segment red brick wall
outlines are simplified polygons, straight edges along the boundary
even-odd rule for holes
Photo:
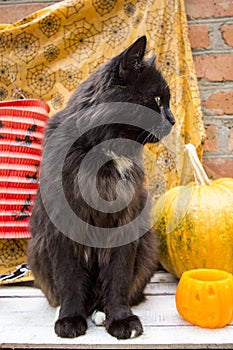
[[[39,10],[54,3],[59,2],[58,0],[56,1],[44,1],[44,0],[36,2],[34,1],[26,0],[21,3],[20,2],[22,1],[18,0],[11,1],[9,0],[0,0],[0,24],[14,23],[15,22]]]
[[[233,0],[185,0],[185,4],[189,28],[189,34],[199,86],[202,104],[202,108],[207,135],[204,147],[203,163],[209,176],[216,178],[226,176],[233,177]]]
[[[189,28],[190,41],[199,85],[203,113],[207,136],[204,146],[203,164],[209,176],[214,178],[226,176],[233,177],[233,0],[184,0],[185,4]],[[58,1],[59,0],[50,1],[42,0],[37,2],[28,0],[23,1],[17,0],[13,1],[5,0],[0,0],[0,23],[12,23],[42,8]]]

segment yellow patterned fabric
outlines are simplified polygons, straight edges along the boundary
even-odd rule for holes
[[[28,239],[0,239],[0,284],[4,284],[33,281],[33,276],[26,262],[27,246]]]
[[[144,159],[148,188],[155,199],[166,190],[177,185],[184,184],[193,179],[193,174],[184,154],[184,144],[191,142],[196,146],[200,157],[202,153],[202,145],[205,135],[198,88],[189,41],[185,9],[183,0],[66,0],[41,10],[11,25],[0,25],[0,100],[7,100],[23,98],[38,98],[47,102],[51,106],[51,116],[64,107],[67,101],[79,83],[86,79],[98,65],[108,60],[119,53],[139,37],[145,34],[148,40],[147,58],[156,52],[157,58],[157,65],[165,76],[171,91],[171,109],[177,121],[171,134],[162,142],[156,145],[149,144],[145,146]],[[3,258],[0,262],[0,273],[4,273],[7,265],[2,263]]]

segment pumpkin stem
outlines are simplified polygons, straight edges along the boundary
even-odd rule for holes
[[[205,172],[203,167],[197,155],[195,146],[192,144],[190,143],[185,145],[185,148],[188,153],[191,164],[193,168],[195,177],[199,185],[211,185],[211,183],[206,173]]]

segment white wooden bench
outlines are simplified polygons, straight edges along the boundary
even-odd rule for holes
[[[184,320],[177,312],[175,302],[175,294],[178,281],[171,275],[163,271],[159,271],[152,279],[150,284],[146,287],[147,300],[139,306],[133,308],[134,312],[140,317],[144,327],[144,331],[143,335],[137,338],[128,340],[118,340],[108,334],[104,327],[97,327],[89,319],[89,327],[85,335],[74,339],[64,339],[57,337],[54,331],[54,321],[56,317],[57,310],[50,307],[41,291],[35,288],[27,286],[12,285],[0,287],[0,348],[23,348],[32,349],[39,348],[48,349],[52,348],[59,349],[99,349],[97,348],[106,349],[112,348],[117,349],[149,349],[188,348],[186,349],[209,348],[213,349],[220,348],[226,348],[233,349],[233,323],[221,329],[206,329],[194,326]]]

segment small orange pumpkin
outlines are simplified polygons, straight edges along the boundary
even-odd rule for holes
[[[186,320],[195,325],[206,328],[219,328],[224,326],[231,322],[233,313],[233,278],[232,274],[222,270],[212,269],[195,269],[183,272],[178,284],[176,294],[176,307],[179,314]]]

